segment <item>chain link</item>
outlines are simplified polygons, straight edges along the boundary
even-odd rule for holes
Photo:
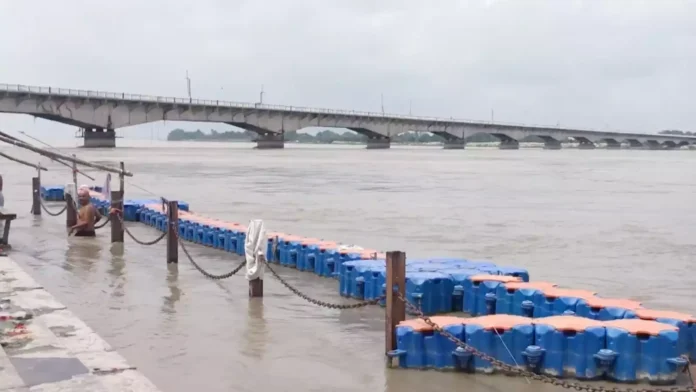
[[[102,223],[98,225],[95,225],[95,230],[98,229],[105,227],[111,220],[111,215],[108,215],[106,220]]]
[[[243,260],[235,269],[228,273],[218,275],[212,274],[206,271],[195,262],[185,246],[183,240],[176,234],[177,239],[184,253],[187,257],[193,266],[206,277],[213,280],[220,280],[228,278],[234,275],[242,269],[246,264]]]
[[[284,286],[292,292],[308,302],[321,307],[332,309],[340,309],[340,310],[361,308],[366,306],[375,305],[385,298],[384,295],[376,299],[350,304],[336,304],[314,299],[306,295],[295,288],[286,281],[271,267],[269,262],[264,259],[264,263],[273,276]]]
[[[41,207],[45,212],[51,216],[57,217],[64,213],[67,209],[67,204],[65,205],[64,206],[59,212],[55,213],[49,210],[44,203],[43,200],[40,199],[40,203]]]
[[[162,235],[151,241],[142,241],[136,238],[130,231],[126,226],[123,218],[120,214],[116,214],[121,223],[122,227],[127,235],[137,243],[141,245],[149,246],[152,245],[159,243],[162,239],[164,239],[167,234],[167,232],[162,233]]]
[[[578,391],[597,392],[696,392],[696,387],[676,386],[668,388],[631,388],[609,387],[571,382],[560,379],[538,374],[515,366],[510,365],[494,357],[482,352],[467,344],[445,330],[435,323],[416,306],[410,303],[402,294],[395,290],[394,293],[400,300],[404,302],[407,308],[435,330],[462,349],[481,359],[489,362],[497,369],[509,374],[513,374],[544,383]]]

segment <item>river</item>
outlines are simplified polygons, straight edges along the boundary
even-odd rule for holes
[[[696,154],[692,151],[560,150],[522,149],[514,152],[491,149],[444,150],[433,147],[397,147],[382,152],[358,146],[289,145],[283,150],[251,150],[251,144],[130,142],[130,146],[111,150],[63,149],[84,159],[105,162],[123,162],[136,175],[126,183],[127,198],[162,196],[186,201],[199,213],[240,222],[263,218],[268,230],[332,239],[382,250],[405,250],[408,256],[456,256],[526,267],[534,280],[552,281],[566,287],[594,289],[606,296],[634,298],[651,307],[696,313],[694,264],[696,229]],[[14,259],[155,383],[166,392],[281,391],[417,391],[465,388],[469,391],[549,391],[554,389],[527,383],[524,379],[385,369],[383,311],[379,307],[341,311],[322,309],[301,300],[268,275],[263,299],[249,300],[243,275],[219,282],[208,281],[181,256],[178,272],[165,266],[164,242],[147,248],[127,239],[124,248],[111,246],[107,230],[96,240],[65,237],[64,216],[34,218],[29,215],[33,170],[2,160],[0,172],[5,179],[6,208],[21,215],[13,227]],[[336,282],[281,268],[290,282],[312,297],[340,303]],[[195,260],[214,273],[229,272],[241,259],[226,253],[190,245]],[[42,176],[43,184],[65,184],[72,181],[68,168],[41,160],[51,170]],[[143,241],[157,237],[158,231],[133,223],[132,229]],[[3,146],[4,151],[36,163],[36,155]],[[96,173],[100,185],[105,174]]]

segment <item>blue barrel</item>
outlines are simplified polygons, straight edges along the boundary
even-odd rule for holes
[[[363,263],[363,261],[353,261],[342,264],[339,269],[339,293],[341,296],[350,297],[351,295],[350,291],[351,287],[351,279],[355,278],[352,272],[356,265],[357,264]]]
[[[181,239],[185,239],[187,226],[189,225],[189,222],[186,220],[179,220],[178,225],[179,223],[178,230],[178,235]]]
[[[496,314],[506,314],[523,316],[528,317],[533,317],[534,299],[537,294],[545,292],[544,290],[556,287],[556,284],[545,282],[507,282],[499,285],[496,290]]]
[[[465,329],[466,343],[470,346],[503,362],[513,367],[525,369],[525,358],[524,353],[527,348],[534,343],[534,329],[530,318],[508,315],[488,315],[469,319]],[[494,373],[494,366],[488,361],[475,356],[472,360],[471,369],[478,372]]]
[[[497,268],[500,275],[519,277],[523,282],[529,282],[530,280],[529,274],[527,270],[522,268],[517,267],[505,266],[498,266]]]
[[[635,310],[641,308],[642,304],[636,301],[621,299],[612,299],[596,297],[591,297],[584,299],[580,299],[576,305],[576,314],[579,316],[597,320],[606,321],[628,318],[635,318]]]
[[[502,283],[516,281],[520,281],[518,277],[495,275],[473,275],[466,278],[464,282],[464,288],[463,311],[468,313],[473,316],[494,314],[495,310],[495,295],[498,286]],[[487,293],[492,295],[487,298]]]
[[[604,322],[607,332],[606,345],[607,351],[615,356],[615,360],[607,372],[607,377],[615,381],[626,382],[648,381],[652,384],[675,384],[678,375],[688,364],[687,360],[679,356],[684,350],[680,345],[678,329],[672,325],[637,319],[623,319]]]
[[[366,284],[373,274],[373,268],[385,267],[384,265],[373,260],[359,260],[343,263],[358,263],[354,267],[351,275],[349,293],[350,297],[362,300],[366,299],[366,290],[367,292]]]
[[[399,366],[403,368],[412,368],[423,369],[427,368],[448,369],[458,368],[456,359],[453,353],[457,347],[453,343],[435,331],[420,319],[402,321],[396,329],[397,349],[387,355],[399,358]],[[463,323],[467,320],[454,317],[441,317],[435,316],[430,319],[445,330],[461,340],[465,340]]]
[[[219,228],[220,227],[214,229],[213,245],[212,245],[214,248],[224,250],[224,249],[226,245],[226,238],[227,238],[226,234],[228,230],[227,229]]]
[[[606,347],[606,330],[602,322],[585,318],[573,316],[552,316],[534,320],[535,328],[535,347],[529,347],[524,354],[526,363],[529,370],[555,377],[572,377],[591,380],[601,378],[605,372],[601,362],[595,356]]]
[[[311,241],[303,241],[299,249],[297,262],[296,267],[298,270],[303,271],[314,270],[314,266],[312,263],[312,268],[310,268],[309,263],[309,256],[313,254],[318,251],[319,247],[319,242]]]
[[[449,275],[453,282],[452,303],[452,307],[451,311],[458,312],[463,311],[464,305],[464,281],[469,277],[481,273],[476,269],[453,268],[437,271]]]
[[[315,268],[315,274],[319,276],[328,277],[333,276],[336,256],[338,255],[336,249],[328,247],[326,248],[321,247],[316,261]]]
[[[467,265],[468,263],[469,268],[474,268],[478,269],[486,267],[496,267],[496,264],[492,262],[488,261],[483,261],[467,260]]]
[[[365,295],[364,299],[369,300],[376,299],[384,295],[384,286],[386,279],[386,266],[381,266],[375,265],[371,266],[370,270],[366,272],[365,277]]]
[[[454,285],[449,275],[436,272],[406,272],[406,296],[409,302],[418,307],[424,314],[432,314],[449,312],[452,307],[451,296],[453,291]]]
[[[437,331],[432,331],[430,335],[423,338],[425,355],[425,367],[441,370],[451,370],[460,369],[469,363],[460,364],[455,354],[457,345]],[[430,320],[461,341],[465,341],[465,325],[466,319],[462,318],[442,316],[433,316]]]
[[[123,208],[124,220],[129,221],[136,221],[137,219],[137,212],[140,207],[141,207],[140,204],[129,201],[128,202],[124,202]]]
[[[692,363],[696,361],[696,317],[689,314],[671,311],[664,311],[640,308],[635,310],[635,316],[640,319],[650,321],[654,321],[675,326],[679,331],[680,346],[683,350],[682,355],[688,355]]]
[[[186,235],[185,240],[193,242],[196,236],[199,224],[195,222],[191,222],[188,226],[187,224],[186,233]]]
[[[237,253],[240,235],[240,229],[230,228],[228,231],[228,241],[226,250],[231,253]]]
[[[246,229],[240,228],[237,232],[236,246],[236,250],[235,250],[238,255],[243,256],[245,255],[245,248],[246,236],[247,234]]]
[[[567,311],[576,312],[577,303],[582,299],[594,297],[595,293],[584,290],[571,290],[567,289],[551,288],[543,291],[535,293],[534,302],[534,318],[545,317],[564,314]]]

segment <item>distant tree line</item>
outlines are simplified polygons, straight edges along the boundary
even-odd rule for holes
[[[696,132],[685,131],[677,130],[664,130],[659,132],[660,134],[677,135],[692,136],[696,136]]]
[[[177,128],[168,133],[167,141],[251,141],[257,137],[256,132],[246,131],[231,131],[219,132],[213,129],[208,133],[204,133],[199,129],[195,131],[187,131]],[[306,133],[299,133],[296,131],[289,131],[285,132],[285,140],[291,142],[308,143],[327,144],[337,142],[360,143],[366,143],[367,136],[355,132],[345,131],[341,133],[330,130],[323,130],[314,135]],[[434,134],[423,132],[408,132],[392,137],[392,142],[397,143],[443,143],[443,138]],[[498,142],[497,138],[489,134],[482,133],[474,135],[467,140],[470,142]]]

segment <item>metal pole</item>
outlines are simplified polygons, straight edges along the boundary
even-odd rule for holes
[[[166,253],[167,264],[178,264],[178,230],[179,226],[178,221],[178,201],[168,201],[167,206],[167,219],[168,223],[167,228],[167,255]]]
[[[40,189],[41,188],[40,181],[40,177],[32,177],[32,214],[36,216],[41,216],[41,204],[40,196],[41,198]],[[39,172],[40,174],[40,169]]]
[[[117,216],[113,216],[111,219],[111,243],[124,243],[124,229],[122,220]],[[119,210],[114,214],[120,214],[121,218],[124,218],[123,209],[123,202],[122,195],[121,191],[111,191],[111,210]]]
[[[394,293],[395,287],[404,299],[405,297],[406,259],[405,253],[400,251],[389,251],[386,256],[386,299],[385,354],[397,349],[396,328],[400,322],[406,319],[405,303]]]

